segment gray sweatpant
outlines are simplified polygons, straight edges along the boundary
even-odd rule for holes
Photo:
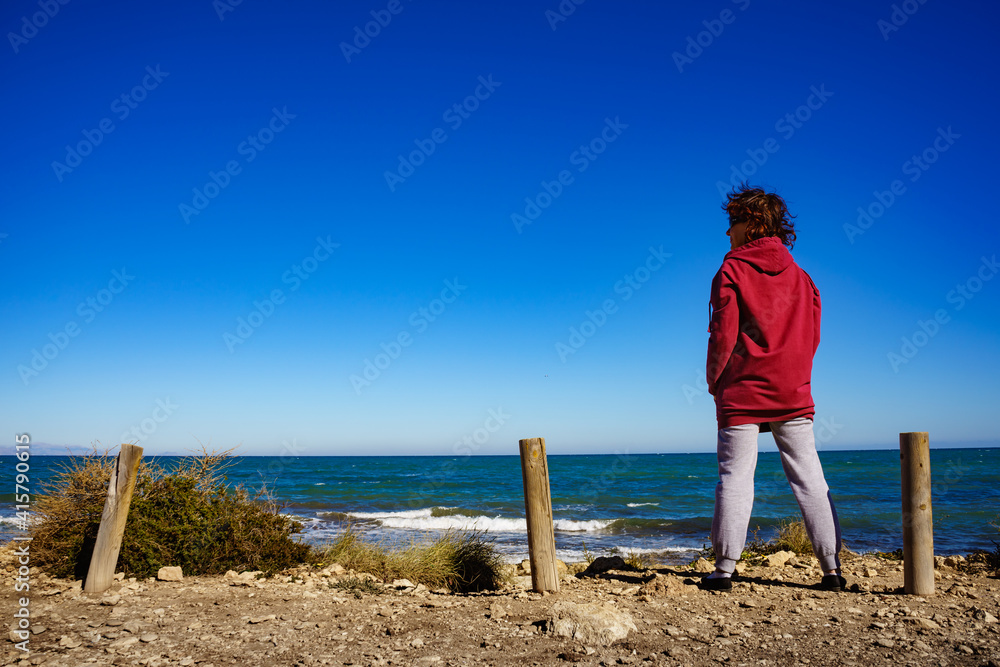
[[[840,526],[815,446],[812,419],[799,418],[784,422],[771,422],[770,427],[779,450],[784,471],[800,508],[813,550],[824,572],[840,568],[839,553],[841,545]],[[716,488],[716,498],[711,537],[716,557],[716,569],[731,573],[745,546],[754,497],[754,474],[757,460],[759,424],[746,424],[719,429],[718,436],[719,481]]]

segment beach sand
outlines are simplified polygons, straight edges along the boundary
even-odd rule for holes
[[[511,591],[455,596],[401,584],[359,598],[329,584],[353,575],[334,565],[322,570],[304,568],[262,580],[253,574],[187,577],[175,582],[121,579],[103,595],[82,594],[79,581],[57,580],[32,571],[31,595],[32,632],[27,655],[6,641],[0,662],[5,665],[212,665],[546,665],[572,662],[582,665],[705,665],[714,663],[732,665],[1000,665],[1000,581],[986,573],[961,571],[938,561],[936,595],[924,598],[902,594],[902,563],[862,555],[845,563],[844,573],[854,591],[835,593],[811,590],[820,575],[810,558],[793,565],[747,568],[731,592],[704,592],[693,584],[702,574],[693,567],[641,571],[613,570],[589,578],[563,574],[560,593],[539,595],[522,588],[531,581],[522,574]],[[625,638],[605,646],[598,640],[555,636],[550,612],[559,603],[594,604],[628,614],[635,627]],[[11,620],[20,595],[9,585],[3,598]],[[11,577],[15,562],[5,549],[0,564]]]

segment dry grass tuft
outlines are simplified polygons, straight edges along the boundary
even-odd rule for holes
[[[798,555],[811,555],[813,552],[811,542],[806,531],[805,524],[801,521],[790,520],[786,521],[782,521],[778,527],[777,534],[773,541],[776,550],[791,551]]]
[[[363,541],[354,529],[349,527],[332,543],[318,550],[316,558],[322,563],[338,563],[347,568],[371,574],[386,582],[396,579],[407,579],[414,583],[421,583],[431,588],[445,588],[457,592],[464,592],[499,589],[506,585],[509,577],[502,558],[491,539],[477,531],[466,533],[450,531],[435,541],[424,544],[413,544],[401,549],[387,547],[383,544],[374,544]]]

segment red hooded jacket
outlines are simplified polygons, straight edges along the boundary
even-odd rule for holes
[[[711,291],[707,375],[709,392],[715,397],[719,429],[749,423],[762,423],[762,431],[770,430],[767,422],[814,416],[814,405],[811,393],[811,374],[813,357],[820,341],[821,304],[818,290],[807,273],[796,264],[788,250],[777,237],[764,237],[747,243],[727,253],[721,268],[714,278]]]

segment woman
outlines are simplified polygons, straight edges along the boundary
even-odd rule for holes
[[[840,527],[815,447],[812,426],[814,407],[811,391],[812,360],[819,343],[821,303],[819,293],[808,274],[795,263],[789,251],[797,237],[785,203],[778,195],[742,184],[728,196],[724,209],[728,213],[731,247],[712,283],[707,370],[707,382],[717,407],[719,476],[711,537],[716,557],[715,571],[702,580],[701,587],[711,590],[729,590],[732,586],[732,574],[744,548],[754,497],[753,483],[759,432],[771,432],[779,449],[784,469],[800,508],[809,538],[824,574],[819,588],[838,591],[847,586],[840,574]]]

